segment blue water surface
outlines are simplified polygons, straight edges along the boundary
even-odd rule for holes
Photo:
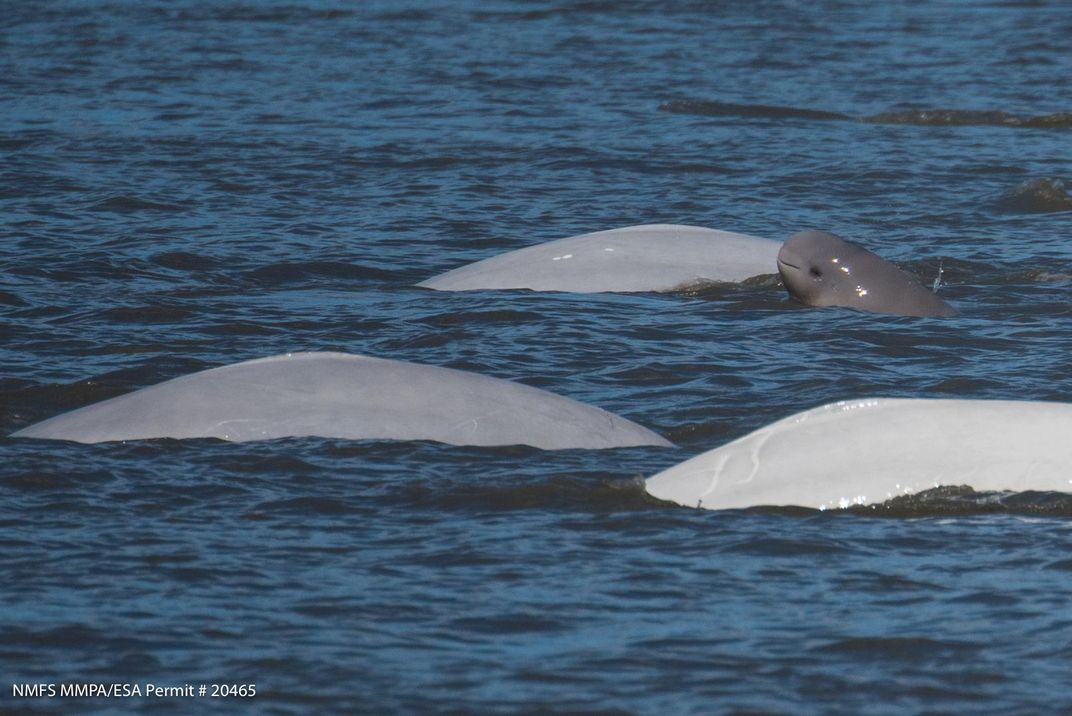
[[[1029,126],[972,113],[1038,118],[1072,111],[1072,12],[1065,2],[532,2],[15,2],[0,17],[0,435],[67,410],[197,370],[290,351],[335,350],[449,366],[520,381],[618,412],[667,436],[682,448],[546,451],[310,438],[236,444],[205,440],[86,445],[0,438],[0,710],[15,713],[195,712],[214,705],[233,713],[1072,714],[1072,608],[1070,504],[1056,495],[997,496],[940,503],[917,511],[687,510],[648,499],[637,479],[803,408],[859,396],[1068,400],[1072,392],[1072,214],[1064,208],[1072,123]],[[638,223],[689,223],[779,239],[808,227],[834,231],[890,258],[929,285],[941,268],[956,319],[917,319],[792,305],[775,279],[669,294],[434,293],[412,284],[458,265],[542,241]],[[15,683],[256,684],[255,697],[32,698],[14,696]],[[949,110],[954,121],[930,122],[922,111]],[[1057,198],[1040,197],[1029,183],[1043,180]]]

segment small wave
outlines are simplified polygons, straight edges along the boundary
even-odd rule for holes
[[[1072,516],[1072,494],[1055,492],[978,492],[968,486],[942,486],[910,495],[895,497],[881,504],[849,508],[851,513],[904,518],[932,516],[973,515],[1000,513],[1064,516]]]
[[[17,295],[4,291],[0,290],[0,305],[19,307],[23,307],[29,305]]]
[[[106,89],[112,91],[126,91],[157,92],[162,85],[185,83],[190,78],[183,74],[151,73],[126,76],[111,80],[104,85]]]
[[[567,621],[549,618],[546,613],[539,614],[523,612],[476,617],[465,617],[454,620],[451,626],[456,629],[466,632],[474,632],[478,634],[491,634],[500,638],[505,635],[556,632],[564,632],[570,630],[570,625]]]
[[[742,554],[763,557],[808,557],[844,554],[851,552],[849,548],[835,540],[811,540],[789,539],[770,537],[750,537],[739,542],[727,545],[722,551],[729,553]]]
[[[201,115],[194,113],[165,112],[155,115],[154,119],[164,122],[178,122],[190,119],[198,119]]]
[[[1011,212],[1036,213],[1052,213],[1072,210],[1072,197],[1065,189],[1064,182],[1059,179],[1051,178],[1039,178],[1023,182],[1002,196],[997,202],[998,207]]]
[[[1072,516],[1072,493],[1027,491],[1023,492],[978,492],[966,485],[956,486],[941,486],[909,495],[898,496],[882,503],[847,507],[843,509],[827,510],[827,514],[851,514],[861,516],[906,519],[916,518],[1008,514],[1063,517]],[[814,516],[824,511],[812,508],[793,506],[758,506],[741,510],[747,513],[771,514],[790,517],[805,517]]]
[[[758,117],[779,119],[784,118],[794,118],[828,120],[853,120],[851,116],[835,112],[802,108],[766,105],[739,104],[716,101],[684,99],[665,102],[659,106],[659,110],[673,113],[712,116]]]
[[[150,260],[153,264],[166,269],[191,272],[207,271],[218,268],[224,263],[214,257],[183,251],[168,251],[153,255]]]
[[[544,315],[538,312],[504,309],[500,310],[466,311],[449,311],[418,319],[416,322],[431,326],[442,327],[475,324],[483,324],[487,325],[504,324],[512,326],[538,322],[544,320]]]
[[[137,197],[119,195],[111,197],[95,204],[91,209],[121,213],[129,213],[141,211],[151,211],[174,212],[185,211],[187,207],[177,204],[154,202],[141,199]]]
[[[816,109],[756,104],[741,104],[710,100],[683,99],[667,101],[658,106],[660,110],[673,113],[709,116],[755,117],[775,119],[807,119],[832,121],[857,121],[870,124],[901,124],[925,126],[1002,126],[1018,128],[1072,128],[1072,112],[1063,112],[1036,116],[1022,116],[999,110],[921,109],[893,110],[863,117],[856,117],[842,113]]]
[[[842,639],[816,647],[814,651],[846,654],[854,658],[866,658],[870,660],[886,659],[916,663],[936,660],[963,659],[982,649],[982,645],[965,641],[941,640],[919,637],[883,636],[873,636]]]
[[[400,10],[383,12],[377,15],[374,19],[386,22],[417,22],[435,19],[436,15],[433,11],[426,9],[414,9],[410,8]]]
[[[160,324],[183,323],[195,315],[194,311],[183,307],[166,305],[149,305],[145,306],[135,306],[117,307],[101,311],[98,315],[104,319],[120,323],[147,324]]]
[[[182,11],[179,15],[184,20],[202,20],[208,18],[218,21],[248,23],[258,22],[267,23],[284,23],[293,24],[321,20],[334,20],[353,16],[354,10],[330,8],[320,9],[286,5],[276,8],[260,8],[255,4],[244,6],[240,4],[235,7],[224,7],[216,10],[202,11]]]
[[[928,110],[909,110],[885,112],[863,118],[862,122],[874,124],[904,124],[928,126],[970,126],[983,125],[1038,128],[1061,127],[1072,127],[1072,113],[1060,113],[1031,117],[1024,117],[1001,111],[942,109]]]
[[[39,131],[27,131],[20,132],[16,135],[0,135],[0,150],[11,151],[18,151],[46,141],[52,137],[51,132]]]
[[[257,114],[251,121],[259,124],[274,125],[280,125],[303,126],[313,124],[312,120],[294,115],[287,115],[275,112]]]
[[[263,502],[253,507],[247,518],[255,519],[267,514],[322,515],[337,515],[355,513],[360,512],[357,508],[346,500],[322,496],[306,496]]]
[[[1072,280],[1072,273],[1060,271],[1055,271],[1043,268],[1033,268],[1020,273],[1011,275],[1008,280],[1008,283],[1026,282],[1031,283],[1060,283]]]
[[[343,262],[323,261],[308,261],[306,262],[284,262],[272,264],[248,271],[243,275],[247,281],[260,285],[275,286],[289,284],[315,278],[355,281],[369,280],[378,281],[386,281],[395,278],[395,274],[387,270]]]
[[[602,474],[596,475],[570,474],[553,476],[539,481],[508,484],[460,484],[434,489],[423,487],[408,487],[400,493],[408,506],[419,504],[454,510],[478,510],[490,512],[509,512],[534,509],[551,510],[561,509],[600,512],[630,512],[672,507],[669,503],[656,500],[646,493],[642,477],[624,478]],[[530,452],[530,448],[511,446],[510,450],[517,452]]]

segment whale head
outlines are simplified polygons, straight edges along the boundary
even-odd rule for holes
[[[781,247],[777,259],[779,272],[790,296],[803,303],[815,306],[839,305],[839,299],[847,298],[848,293],[858,291],[852,280],[853,274],[852,261],[862,250],[831,233],[823,231],[805,231],[790,236]]]
[[[866,311],[913,316],[949,316],[955,314],[955,310],[919,283],[916,279],[881,257],[830,232],[811,230],[792,235],[782,245],[777,258],[778,271],[790,296],[804,304],[815,306],[844,306]]]

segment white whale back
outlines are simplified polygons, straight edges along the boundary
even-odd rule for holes
[[[838,402],[798,413],[660,472],[646,480],[646,490],[655,497],[688,506],[718,509],[791,505],[823,509],[882,502],[893,497],[943,485],[968,485],[977,490],[1011,490],[1072,491],[1072,404],[1062,403],[978,400],[891,399],[877,398]]]
[[[446,368],[339,353],[294,353],[244,362],[191,374],[57,416],[16,432],[12,437],[62,439],[86,443],[157,438],[215,438],[234,441],[310,436],[356,439],[429,440],[462,445],[497,445],[524,444],[547,449],[619,447],[641,445],[671,446],[667,440],[639,425],[601,409],[522,384]]]
[[[583,292],[621,292],[666,291],[700,281],[737,282],[760,275],[777,273],[777,257],[781,242],[754,236],[687,225],[638,225],[565,238],[516,250],[455,269],[421,282],[418,286],[447,291],[487,289],[528,289],[540,291]]]

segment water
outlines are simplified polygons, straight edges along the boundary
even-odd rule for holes
[[[88,446],[2,439],[0,709],[19,713],[191,711],[213,701],[236,713],[1072,713],[1068,498],[1056,495],[965,495],[844,514],[790,509],[716,513],[668,507],[646,498],[635,480],[797,410],[861,395],[1069,400],[1072,222],[1060,181],[1069,179],[1069,128],[975,120],[1059,116],[1070,110],[1072,13],[1062,2],[754,3],[533,2],[441,3],[8,3],[0,23],[0,247],[0,432],[202,368],[294,350],[340,350],[456,367],[519,380],[621,413],[668,436],[683,448],[567,452],[305,439],[256,444],[180,441]],[[833,230],[894,260],[930,285],[943,267],[943,296],[961,311],[954,320],[911,319],[789,305],[775,280],[668,295],[434,294],[411,285],[441,270],[532,243],[633,223],[691,223],[779,238],[806,227]],[[253,698],[14,698],[12,683],[257,684]],[[963,122],[927,123],[938,109]],[[712,102],[746,109],[711,113]]]

